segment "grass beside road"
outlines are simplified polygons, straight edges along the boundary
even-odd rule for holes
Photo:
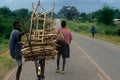
[[[0,80],[1,80],[4,75],[11,69],[15,66],[15,61],[10,57],[9,52],[8,50],[7,52],[8,48],[8,42],[9,44],[8,40],[3,40],[1,44],[0,42]]]
[[[8,45],[9,41],[7,40],[3,40],[0,44],[0,53],[1,55],[4,51],[8,50],[9,45],[8,47]]]
[[[95,38],[109,42],[120,46],[120,36],[114,36],[101,34],[97,34],[96,33]],[[91,33],[85,32],[76,32],[78,33],[86,36],[91,37]],[[74,32],[75,32],[75,31],[74,30]]]
[[[117,36],[113,35],[115,36],[111,35],[107,35],[101,32],[104,32],[102,31],[106,29],[107,30],[110,29],[107,27],[110,27],[105,25],[101,24],[103,25],[98,25],[95,23],[90,23],[86,22],[82,23],[83,22],[79,23],[73,22],[72,21],[68,21],[68,22],[67,26],[74,32],[87,36],[91,37],[90,29],[93,24],[94,24],[97,29],[98,32],[100,32],[96,34],[95,37],[95,38],[110,42],[111,43],[115,44],[120,46],[120,36]],[[118,28],[120,23],[117,23],[119,24],[115,24],[118,25]],[[78,31],[75,31],[75,27],[77,30]],[[105,28],[104,29],[104,27],[105,27]],[[100,29],[101,29],[101,30],[100,31]],[[108,28],[108,29],[107,29],[107,28]]]
[[[15,62],[12,58],[11,60],[11,57],[7,54],[1,56],[0,54],[0,78],[1,80],[3,76],[11,69],[15,66]]]

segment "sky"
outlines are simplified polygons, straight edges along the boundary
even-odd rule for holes
[[[102,9],[103,5],[106,4],[110,6],[111,7],[116,8],[114,9],[119,9],[120,11],[120,0],[40,0],[42,7],[46,10],[47,10],[51,8],[53,3],[55,3],[55,10],[54,8],[55,13],[59,12],[60,8],[61,10],[63,6],[75,6],[80,13],[83,12],[89,13],[92,12],[96,11],[100,9]],[[39,0],[0,0],[0,7],[6,6],[8,7],[12,10],[14,10],[24,8],[28,9],[30,12],[32,9],[32,3],[33,1],[34,5],[35,8]]]

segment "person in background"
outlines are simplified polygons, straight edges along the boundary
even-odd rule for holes
[[[94,25],[91,27],[91,30],[92,38],[94,38],[96,31]]]
[[[66,26],[66,21],[62,20],[64,21],[61,21],[61,29],[60,27],[57,31],[57,33],[58,35],[61,31],[64,37],[64,42],[61,42],[57,41],[57,43],[59,46],[57,48],[58,52],[57,57],[57,66],[56,73],[59,73],[60,72],[64,74],[65,72],[65,71],[66,58],[68,58],[70,57],[70,50],[69,46],[71,42],[72,38],[71,32],[69,30]],[[60,71],[59,65],[60,63],[60,59],[61,55],[63,60],[62,66],[62,70]]]
[[[14,21],[16,22],[13,22],[13,29],[10,35],[10,44],[9,42],[10,53],[11,57],[16,60],[17,66],[18,66],[16,74],[16,80],[19,80],[20,75],[22,68],[22,59],[21,52],[22,44],[20,43],[21,39],[21,38],[25,33],[29,32],[29,30],[23,31],[25,32],[20,32],[20,23],[18,21]]]

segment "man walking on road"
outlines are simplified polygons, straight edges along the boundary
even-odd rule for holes
[[[94,25],[93,25],[91,29],[92,38],[94,38],[96,31]]]
[[[57,32],[59,36],[60,33],[62,33],[64,38],[64,42],[57,41],[57,43],[59,46],[57,48],[58,52],[57,57],[57,67],[56,72],[59,73],[60,71],[59,65],[60,61],[61,54],[62,56],[63,62],[62,66],[62,70],[61,73],[65,73],[65,70],[66,58],[69,58],[70,56],[70,50],[69,45],[71,42],[72,38],[71,31],[70,33],[69,29],[67,29],[66,25],[66,21],[63,20],[61,23],[61,28],[59,28]]]
[[[20,75],[22,68],[22,59],[21,52],[22,44],[20,43],[22,35],[23,35],[29,31],[30,30],[23,31],[25,32],[20,32],[20,23],[16,21],[13,23],[13,31],[11,32],[10,39],[10,45],[9,43],[10,53],[11,57],[16,60],[17,66],[18,66],[16,74],[16,80],[19,80]]]

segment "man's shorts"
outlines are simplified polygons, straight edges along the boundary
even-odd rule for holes
[[[58,52],[57,56],[58,54],[60,56],[61,54],[63,58],[69,58],[70,56],[70,49],[68,44],[64,43],[57,44],[59,45],[57,48]]]
[[[23,64],[22,61],[22,57],[21,57],[17,59],[16,58],[16,62],[17,66],[19,66]]]

